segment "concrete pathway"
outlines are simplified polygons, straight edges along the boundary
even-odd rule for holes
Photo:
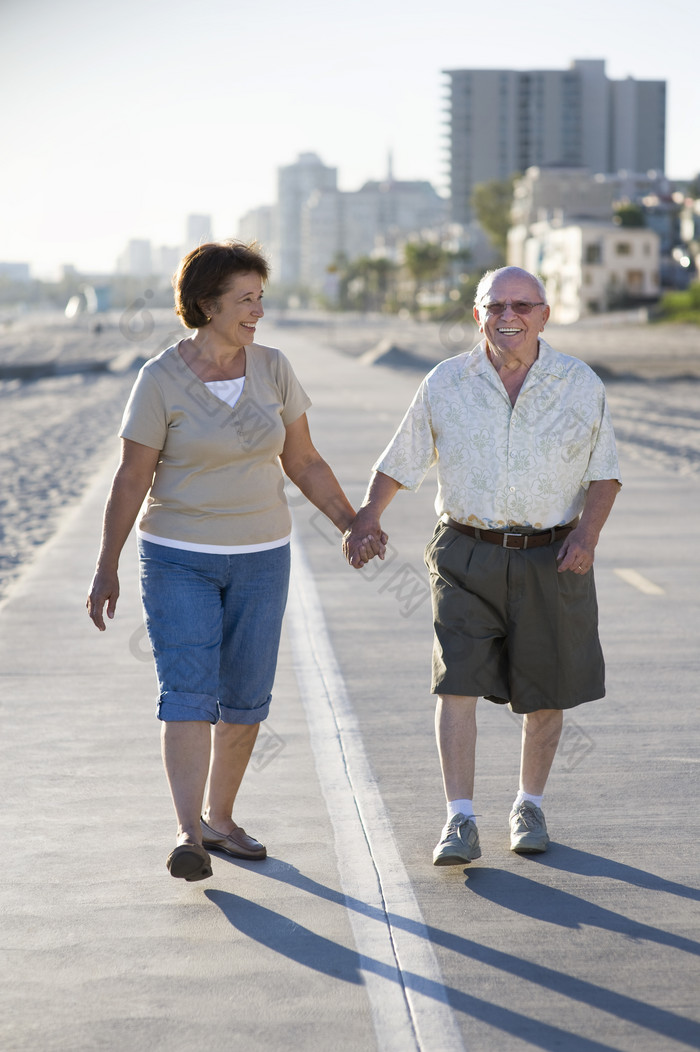
[[[625,487],[601,542],[596,563],[609,698],[571,712],[544,803],[554,844],[545,856],[517,857],[508,851],[507,815],[517,784],[519,719],[482,701],[476,799],[483,858],[470,867],[433,868],[430,854],[444,819],[429,694],[430,613],[421,553],[433,527],[433,479],[416,495],[399,494],[384,519],[391,540],[388,560],[354,573],[340,559],[337,536],[296,491],[289,490],[295,517],[294,577],[271,716],[263,730],[237,806],[237,820],[269,845],[264,863],[243,863],[216,854],[213,879],[192,885],[172,880],[164,867],[175,824],[159,757],[154,677],[138,604],[133,544],[125,552],[119,613],[105,634],[97,634],[83,611],[112,464],[111,450],[104,471],[0,608],[0,684],[4,857],[0,1049],[20,1051],[228,1049],[395,1050],[649,1050],[700,1047],[700,884],[697,867],[699,740],[696,706],[698,662],[698,482],[625,464]],[[311,431],[355,503],[360,501],[370,467],[403,413],[421,374],[362,365],[298,331],[278,330],[263,338],[284,347],[312,398]]]

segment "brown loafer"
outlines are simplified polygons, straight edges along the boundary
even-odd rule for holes
[[[194,844],[183,844],[175,848],[168,857],[166,864],[171,876],[189,881],[195,881],[212,877],[211,859],[207,851],[201,846]]]
[[[235,858],[254,860],[263,860],[267,854],[266,847],[250,836],[246,834],[242,827],[236,827],[228,836],[213,829],[201,817],[201,825],[203,837],[203,843],[206,848],[222,851]]]

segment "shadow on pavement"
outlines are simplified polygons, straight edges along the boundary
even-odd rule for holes
[[[620,881],[646,890],[661,891],[681,897],[700,901],[700,889],[670,881],[659,875],[561,844],[552,844],[552,849],[545,854],[529,856],[529,860],[545,867],[565,872]]]
[[[466,887],[474,894],[503,908],[534,920],[573,929],[595,927],[639,940],[644,940],[700,956],[700,943],[632,919],[614,911],[607,909],[571,893],[507,871],[481,867],[468,872]]]
[[[414,920],[383,911],[307,877],[295,867],[270,857],[264,865],[236,862],[227,858],[229,863],[255,869],[259,875],[279,881],[395,928],[416,935],[474,962],[524,980],[648,1030],[696,1048],[700,1047],[700,1026],[692,1020],[527,959],[476,942],[449,931],[418,924]],[[539,921],[568,927],[595,926],[636,939],[643,939],[697,954],[700,950],[697,943],[625,917],[569,893],[500,869],[480,868],[465,870],[466,890],[501,907]],[[237,930],[298,963],[352,983],[362,982],[362,970],[395,980],[397,974],[384,963],[358,954],[290,921],[287,917],[227,892],[207,890],[206,894]],[[444,987],[410,971],[401,971],[401,978],[406,988],[443,1002],[445,994],[454,1010],[545,1050],[566,1048],[568,1052],[593,1052],[614,1047],[471,995],[453,987]],[[624,879],[640,887],[692,891],[639,870],[557,845],[557,851],[552,853],[552,867],[568,872],[588,872],[613,879]]]
[[[371,972],[391,981],[397,981],[397,974],[393,967],[369,957],[360,958],[357,953],[314,932],[282,915],[229,892],[209,890],[204,895],[218,907],[236,930],[296,963],[345,981],[363,983],[362,972]],[[571,1052],[615,1052],[612,1046],[574,1035],[564,1029],[544,1023],[425,978],[409,971],[402,971],[401,980],[406,988],[443,1003],[446,994],[453,1009],[511,1035],[536,1041],[538,1047],[552,1052],[565,1048]],[[344,896],[309,880],[315,893],[366,914],[374,913],[377,920],[385,924],[385,915],[356,900],[345,901]],[[298,883],[302,887],[308,882],[297,871]],[[392,923],[403,920],[392,916]],[[262,866],[257,872],[265,872]]]

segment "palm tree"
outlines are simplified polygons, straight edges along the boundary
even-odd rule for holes
[[[433,242],[421,241],[406,243],[404,250],[404,259],[405,265],[413,280],[412,310],[416,310],[418,306],[418,294],[422,285],[433,282],[445,275],[449,267],[450,255],[442,246]]]

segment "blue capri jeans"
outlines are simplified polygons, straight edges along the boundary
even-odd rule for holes
[[[282,621],[288,592],[290,557],[289,545],[259,552],[228,555],[191,552],[139,539],[140,587],[147,631],[154,655],[159,688],[157,715],[161,721],[200,721],[255,725],[267,718],[276,668]]]

